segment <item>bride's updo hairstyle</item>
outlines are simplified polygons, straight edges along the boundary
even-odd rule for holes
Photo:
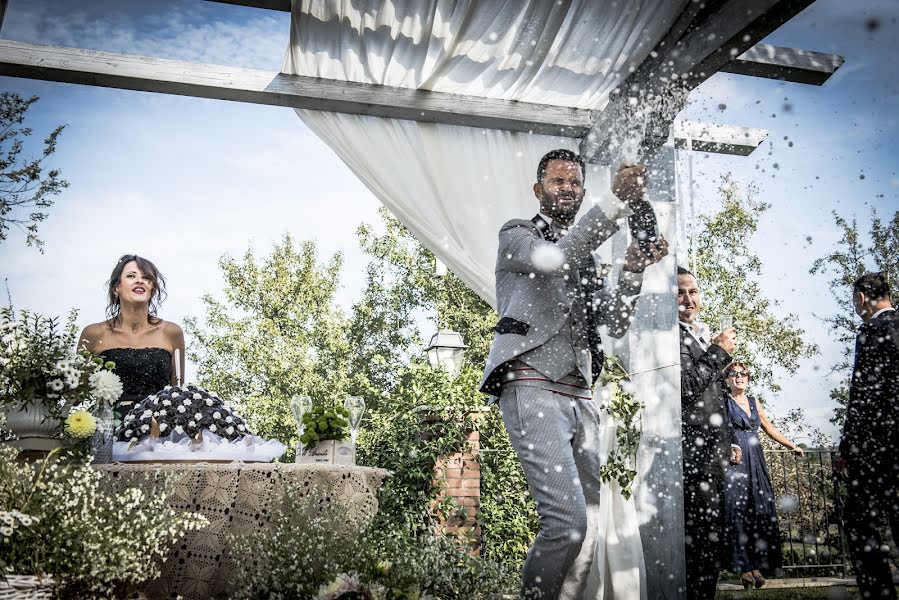
[[[148,259],[132,254],[126,254],[121,257],[113,269],[107,284],[107,305],[106,309],[107,323],[112,329],[120,322],[121,302],[114,289],[119,285],[125,265],[133,260],[148,282],[152,284],[153,289],[148,308],[148,321],[152,324],[160,323],[157,313],[159,306],[166,298],[165,279],[156,266]]]

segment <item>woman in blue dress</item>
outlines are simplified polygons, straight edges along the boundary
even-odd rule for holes
[[[760,428],[772,439],[800,456],[804,455],[803,450],[784,436],[768,419],[762,406],[746,393],[750,379],[750,371],[744,363],[734,362],[726,368],[724,374],[729,392],[727,400],[728,414],[742,452],[741,464],[727,466],[725,496],[725,513],[731,536],[731,570],[739,575],[745,589],[754,586],[759,589],[766,582],[762,571],[770,572],[781,566],[781,547],[774,494],[759,437]]]

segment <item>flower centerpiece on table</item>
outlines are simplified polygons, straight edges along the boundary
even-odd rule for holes
[[[341,406],[327,407],[317,405],[303,415],[302,420],[304,427],[300,442],[306,447],[310,447],[319,442],[330,440],[342,441],[347,438],[348,417],[349,413],[347,409]]]
[[[317,405],[302,415],[302,434],[299,439],[303,451],[297,455],[296,462],[302,463],[306,462],[350,465],[355,464],[355,450],[352,443],[346,441],[348,434],[349,418],[349,411],[343,406],[326,407],[321,405]]]
[[[7,413],[18,410],[36,410],[44,414],[60,430],[73,407],[88,410],[111,405],[121,396],[123,389],[119,377],[110,370],[116,366],[85,350],[76,351],[77,329],[76,323],[77,311],[71,311],[65,324],[61,326],[58,318],[50,318],[24,310],[19,312],[18,318],[11,307],[1,307],[0,312],[0,407]],[[66,425],[65,431],[76,437],[87,435],[88,427]]]

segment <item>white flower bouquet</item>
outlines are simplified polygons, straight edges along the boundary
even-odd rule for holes
[[[21,310],[17,319],[12,307],[2,307],[0,311],[0,404],[8,409],[20,409],[35,406],[42,406],[51,418],[56,419],[60,424],[73,406],[92,407],[115,402],[121,395],[123,389],[119,377],[110,370],[116,366],[112,363],[104,363],[103,359],[84,350],[75,351],[77,336],[76,311],[71,311],[64,326],[60,326],[59,320]]]

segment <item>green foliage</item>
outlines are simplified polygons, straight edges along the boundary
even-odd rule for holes
[[[843,374],[843,381],[831,391],[830,397],[839,405],[831,422],[841,428],[845,418],[845,407],[848,400],[848,391],[851,363],[858,320],[852,302],[852,283],[866,272],[881,271],[890,283],[892,297],[896,299],[899,283],[899,210],[894,214],[891,220],[884,222],[877,215],[876,210],[872,208],[867,240],[863,240],[856,218],[846,219],[833,211],[834,222],[842,235],[834,250],[814,261],[809,273],[828,275],[831,295],[840,308],[836,313],[823,318],[835,340],[842,344],[843,348],[841,360],[832,367],[834,371]]]
[[[748,593],[740,591],[731,592],[727,591],[718,591],[715,596],[716,600],[745,600],[749,598],[753,600],[856,600],[863,598],[855,586],[848,587],[838,586],[824,586],[809,588],[796,587],[764,589],[756,589]]]
[[[60,177],[60,170],[54,169],[45,172],[45,161],[55,152],[58,139],[65,126],[58,126],[43,141],[43,149],[39,158],[27,159],[22,156],[26,139],[34,133],[30,127],[22,127],[28,110],[39,98],[35,96],[26,99],[14,93],[4,92],[0,94],[0,244],[7,239],[9,229],[14,226],[26,234],[26,246],[34,246],[43,254],[43,242],[38,236],[38,227],[49,215],[48,210],[54,203],[52,197],[61,193],[70,184]]]
[[[7,410],[27,409],[44,415],[62,432],[61,424],[72,408],[93,409],[103,402],[110,403],[117,399],[122,392],[119,378],[111,372],[115,365],[85,350],[73,351],[77,338],[77,311],[71,311],[65,324],[61,327],[59,317],[48,317],[22,310],[18,318],[11,307],[0,307],[0,408]],[[15,433],[0,429],[4,437]]]
[[[698,268],[696,275],[702,287],[702,319],[716,330],[720,315],[732,315],[741,340],[734,358],[751,365],[753,370],[753,384],[756,390],[780,391],[780,387],[775,380],[774,367],[781,367],[793,374],[797,369],[801,358],[810,357],[818,352],[817,345],[805,342],[805,331],[796,326],[796,315],[777,314],[778,301],[769,299],[762,291],[757,281],[762,271],[761,259],[749,250],[749,239],[757,232],[760,218],[770,206],[754,198],[754,189],[750,188],[742,197],[729,175],[722,178],[722,204],[715,214],[700,216],[700,231],[696,243]]]
[[[469,555],[449,540],[435,537],[429,532],[418,535],[366,523],[364,517],[346,514],[331,503],[319,501],[323,492],[300,486],[290,486],[267,527],[258,533],[234,538],[231,543],[235,567],[234,598],[381,598],[387,600],[415,600],[426,597],[445,599],[471,599],[489,597],[514,591],[518,580],[494,563]]]
[[[310,448],[320,441],[331,440],[345,440],[347,435],[349,411],[342,406],[326,407],[320,405],[314,407],[303,415],[302,420],[304,427],[304,434],[299,438],[304,447]]]
[[[482,531],[482,552],[486,558],[519,567],[538,528],[535,504],[529,493],[524,475],[497,409],[483,409],[483,397],[477,387],[497,317],[495,311],[451,273],[436,278],[434,255],[412,237],[408,231],[386,211],[381,210],[386,232],[377,236],[370,226],[359,227],[361,246],[371,258],[363,297],[354,307],[351,344],[361,358],[358,362],[373,386],[371,397],[381,398],[369,413],[360,436],[360,461],[390,469],[394,475],[386,481],[380,495],[380,520],[402,530],[422,530],[432,526],[435,512],[451,515],[455,505],[433,506],[440,487],[432,485],[434,460],[457,450],[469,431],[476,428],[480,433],[481,503],[477,519]],[[465,367],[455,381],[412,357],[420,354],[423,340],[418,336],[416,318],[435,313],[441,326],[460,332],[468,345]]]
[[[461,449],[467,433],[476,427],[477,416],[480,412],[480,396],[472,391],[478,382],[479,372],[472,368],[465,368],[457,379],[452,380],[445,371],[432,368],[419,358],[401,371],[395,391],[383,400],[379,410],[374,412],[360,435],[360,462],[388,469],[393,473],[383,484],[379,498],[380,509],[378,519],[403,531],[426,531],[435,527],[435,511],[432,507],[440,488],[432,484],[435,463],[439,457],[454,453]],[[454,506],[443,506],[451,512]]]
[[[799,444],[805,448],[827,448],[832,446],[832,442],[828,436],[818,428],[808,424],[804,408],[794,408],[787,411],[784,415],[779,417],[769,416],[771,423],[786,437],[791,440],[808,440]],[[759,436],[766,451],[783,451],[783,447],[767,436]]]
[[[629,374],[614,355],[605,357],[600,380],[603,387],[608,386],[608,397],[603,397],[603,408],[616,420],[616,445],[600,469],[600,478],[604,482],[616,481],[624,498],[629,499],[633,493],[632,485],[637,473],[636,468],[636,457],[642,433],[641,424],[641,417],[645,404],[635,398],[629,391],[632,387]]]
[[[484,557],[504,564],[517,570],[523,563],[530,545],[538,530],[538,519],[535,502],[530,495],[523,469],[513,449],[499,411],[494,407],[489,412],[483,413],[478,423],[482,448],[480,455],[481,473],[481,494],[478,521],[482,528],[482,552]]]
[[[347,340],[348,320],[333,300],[339,281],[342,259],[339,254],[319,264],[315,242],[296,243],[286,234],[268,256],[258,259],[249,249],[240,262],[226,255],[219,262],[225,278],[224,299],[210,293],[203,298],[206,309],[205,324],[194,318],[185,319],[185,327],[190,340],[189,356],[198,366],[198,378],[202,386],[230,399],[242,409],[258,435],[280,439],[291,448],[296,446],[298,433],[289,407],[290,398],[297,394],[323,399],[343,398],[348,393],[367,387],[350,374],[351,365],[358,361]],[[292,461],[292,451],[285,459]]]
[[[481,366],[486,358],[496,319],[495,312],[451,272],[441,278],[435,275],[435,259],[432,253],[416,240],[401,223],[383,209],[379,212],[387,231],[377,236],[372,227],[363,224],[358,230],[361,247],[371,258],[366,274],[366,286],[361,298],[353,307],[353,318],[349,334],[350,344],[356,351],[359,359],[354,366],[372,386],[371,397],[377,397],[378,392],[389,391],[397,382],[396,378],[412,356],[419,353],[424,341],[419,337],[417,320],[426,315],[436,315],[439,328],[449,328],[461,333],[469,347],[465,354],[469,364]]]

